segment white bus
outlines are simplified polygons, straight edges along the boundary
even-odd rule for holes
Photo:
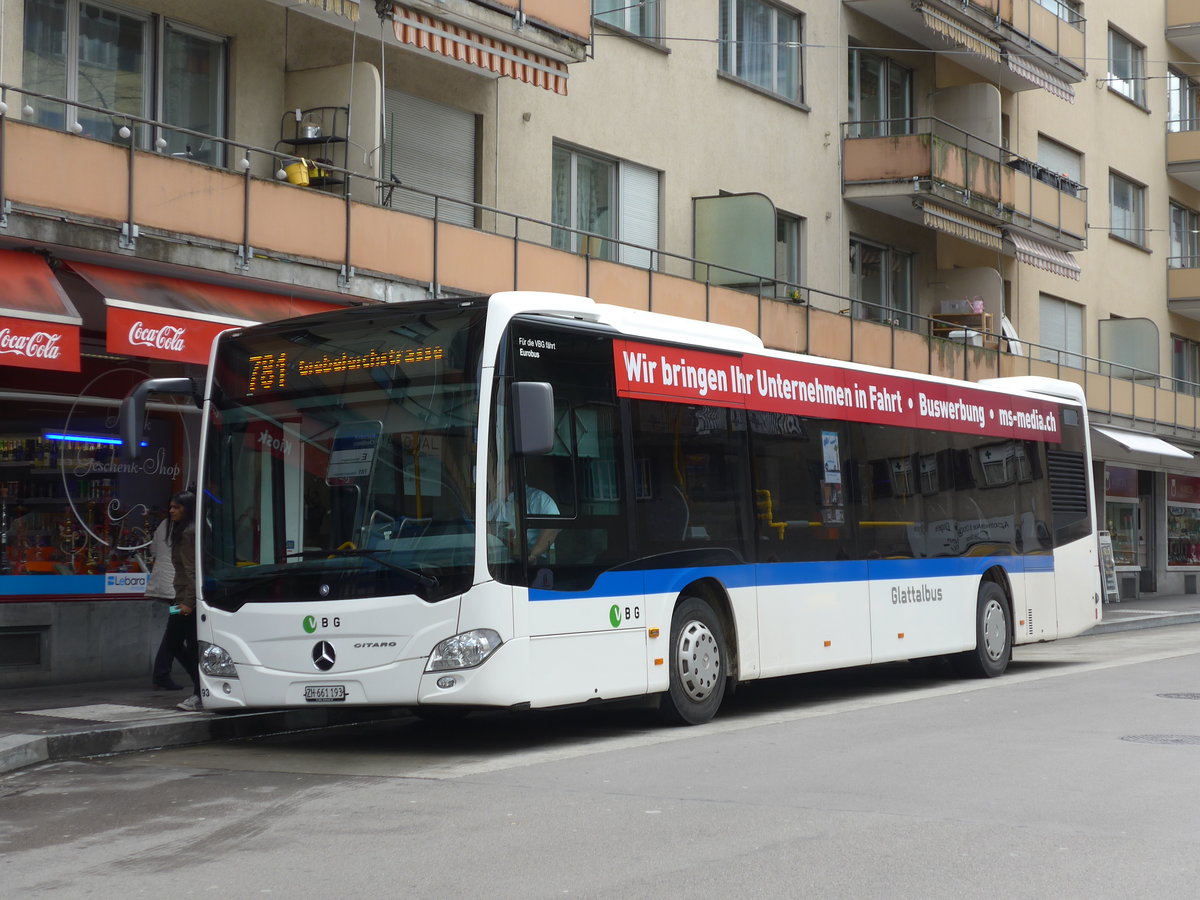
[[[487,297],[363,307],[224,332],[215,344],[206,388],[197,530],[202,696],[207,709],[344,704],[407,705],[422,713],[441,708],[539,708],[656,694],[666,719],[695,724],[712,718],[731,684],[773,676],[925,657],[949,657],[963,673],[994,677],[1005,671],[1014,645],[1078,635],[1100,621],[1101,598],[1086,407],[1078,386],[1034,377],[975,384],[772,351],[744,330],[603,305],[564,294],[510,292]],[[130,448],[149,393],[192,389],[185,379],[147,381],[126,399],[122,425]]]

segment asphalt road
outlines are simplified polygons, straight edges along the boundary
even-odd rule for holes
[[[6,897],[678,897],[906,897],[1111,898],[1192,896],[1200,878],[1200,625],[1117,633],[1019,649],[1008,676],[965,682],[934,666],[898,665],[785,679],[743,688],[718,720],[699,728],[663,728],[646,709],[613,706],[539,714],[478,716],[448,728],[413,720],[40,766],[0,778],[0,894]]]

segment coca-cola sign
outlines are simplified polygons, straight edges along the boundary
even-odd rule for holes
[[[166,324],[155,327],[146,326],[139,318],[130,328],[128,334],[128,341],[131,346],[149,347],[161,350],[166,350],[176,353],[183,353],[186,348],[187,329],[179,326]]]
[[[76,372],[80,371],[78,326],[0,316],[0,365]]]
[[[106,345],[110,352],[129,356],[170,360],[183,363],[208,364],[212,343],[216,335],[232,326],[229,324],[196,318],[111,305],[108,310]]]

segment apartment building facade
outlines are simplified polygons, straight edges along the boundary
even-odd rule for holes
[[[201,375],[220,328],[327,308],[522,288],[588,294],[599,300],[743,326],[774,347],[975,379],[1002,374],[1049,374],[1078,381],[1087,391],[1121,593],[1194,591],[1200,567],[1200,246],[1199,0],[1127,4],[1052,0],[777,2],[765,0],[209,0],[6,0],[0,12],[0,333],[12,338],[0,358],[0,537],[0,685],[143,672],[156,637],[153,605],[144,599],[141,545],[170,493],[193,482],[198,413],[182,405],[155,408],[145,464],[130,472],[110,450],[117,399],[144,375]]]

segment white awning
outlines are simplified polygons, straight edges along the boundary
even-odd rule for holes
[[[1003,234],[999,228],[979,219],[934,203],[926,202],[922,204],[924,226],[950,234],[997,251],[1001,250]]]
[[[1010,70],[1025,79],[1039,86],[1055,96],[1072,103],[1075,99],[1075,93],[1073,87],[1067,82],[1048,70],[1033,62],[1007,53],[1005,59]]]
[[[1194,459],[1193,454],[1161,439],[1150,435],[1124,431],[1108,427],[1093,426],[1092,431],[1116,443],[1129,452],[1139,453],[1185,459]]]
[[[983,34],[923,4],[917,3],[915,6],[922,16],[925,25],[949,40],[995,63],[1001,62],[1001,54],[999,46]]]
[[[1079,280],[1081,268],[1072,255],[1049,244],[1008,230],[1004,236],[1013,246],[1016,258],[1021,262],[1075,280]]]

